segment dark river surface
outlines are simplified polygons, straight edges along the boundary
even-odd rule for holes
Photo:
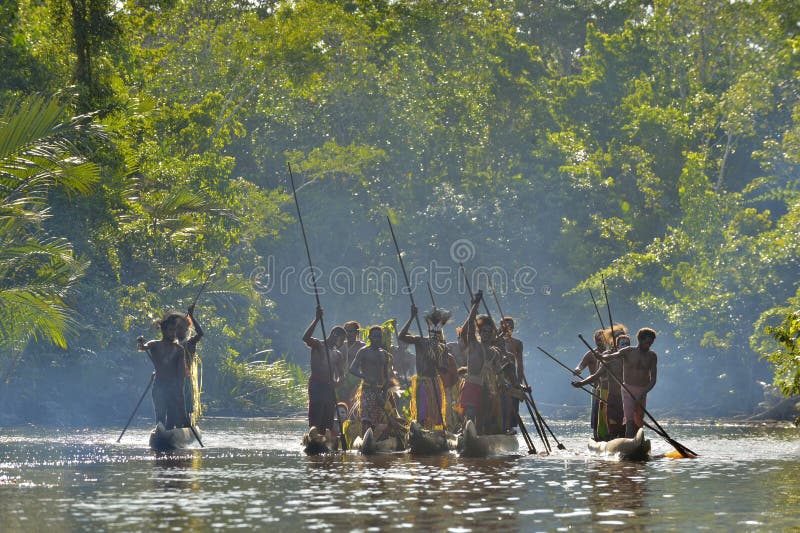
[[[367,458],[354,454],[306,458],[298,444],[305,427],[304,420],[215,418],[202,420],[204,448],[158,457],[147,449],[148,428],[130,428],[119,445],[115,441],[121,428],[61,430],[34,427],[0,429],[0,531],[133,531],[150,529],[208,531],[224,529],[366,531],[413,529],[427,531],[497,531],[622,530],[800,531],[800,428],[663,423],[672,437],[701,455],[696,459],[657,459],[644,463],[620,462],[590,455],[586,449],[587,428],[583,424],[551,421],[550,426],[567,449],[545,456],[521,454],[487,459],[461,459],[454,455],[420,459],[400,454]],[[651,433],[656,456],[672,448]]]

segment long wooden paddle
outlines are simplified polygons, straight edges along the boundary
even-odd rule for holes
[[[319,321],[321,327],[323,338],[323,344],[328,368],[332,394],[335,409],[336,419],[338,424],[340,441],[343,451],[348,451],[347,442],[343,427],[343,423],[339,414],[338,404],[332,367],[330,361],[328,342],[323,320],[321,317]],[[317,286],[315,273],[311,259],[310,251],[304,226],[290,163],[287,163],[292,190],[305,247],[313,284],[314,288],[314,292],[318,309],[321,309],[318,287]]]
[[[626,392],[629,394],[658,429],[657,434],[663,438],[679,452],[683,457],[690,458],[696,457],[699,455],[690,449],[671,438],[658,422],[632,393],[628,388],[615,374],[608,366],[602,358],[580,334],[578,336],[581,340],[592,352],[600,363],[605,369],[608,375],[612,377],[622,388]]]
[[[124,434],[125,433],[139,408],[147,393],[150,389],[154,381],[155,377],[155,372],[153,372],[144,391],[141,396],[137,403],[126,424],[116,442],[119,443]]]
[[[567,366],[560,361],[542,348],[537,345],[537,349],[538,349],[547,356],[561,366],[570,373],[576,377],[580,377],[580,375],[572,369]],[[602,403],[608,403],[595,393],[584,386],[580,386],[579,388]]]
[[[391,218],[387,215],[387,220],[397,255],[405,280],[407,289],[412,307],[416,307],[411,286],[404,264],[401,251],[397,241],[393,226],[391,222]],[[439,396],[442,391],[437,390],[439,381],[434,381],[434,394],[439,415],[443,423],[442,425],[444,430],[444,425],[445,415],[442,408]],[[418,313],[415,317],[420,337],[425,340]],[[432,350],[432,341],[428,335],[429,345],[429,350]],[[431,299],[433,299],[432,291],[431,293]]]
[[[537,452],[530,436],[526,429],[522,420],[521,416],[517,412],[517,420],[524,440],[528,449],[528,454],[536,454]]]
[[[189,427],[191,430],[194,436],[198,442],[202,449],[204,446],[200,437],[198,433],[193,424],[189,420]]]

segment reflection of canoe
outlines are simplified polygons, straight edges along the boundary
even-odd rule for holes
[[[458,443],[458,451],[460,456],[465,457],[483,457],[514,452],[518,450],[519,444],[516,435],[503,434],[483,435],[478,435],[474,423],[470,420],[466,424],[463,432],[459,438]]]
[[[353,443],[352,449],[360,451],[361,455],[371,455],[385,453],[392,453],[403,450],[403,446],[400,440],[394,436],[380,440],[376,440],[371,427],[365,432],[363,437],[357,437]]]
[[[456,447],[456,438],[447,434],[443,431],[433,431],[425,429],[416,422],[412,422],[410,426],[409,439],[410,453],[413,455],[440,455],[448,452]]]
[[[643,429],[640,428],[634,439],[626,438],[619,438],[606,442],[598,442],[590,440],[588,446],[589,450],[597,454],[615,456],[625,460],[640,461],[644,461],[649,459],[651,444],[649,439],[645,439]]]
[[[160,421],[150,434],[149,441],[149,445],[152,450],[161,452],[175,450],[185,448],[196,441],[195,437],[191,429],[187,427],[179,428],[175,428],[167,430]]]
[[[303,436],[302,443],[304,451],[307,455],[316,455],[333,452],[338,450],[338,440],[334,437],[329,429],[323,432],[312,426],[307,433]]]

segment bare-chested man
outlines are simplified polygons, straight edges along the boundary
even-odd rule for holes
[[[600,404],[597,412],[595,440],[606,441],[625,436],[626,430],[623,420],[624,414],[623,410],[621,386],[610,374],[611,373],[621,379],[623,374],[623,363],[621,359],[616,359],[603,364],[587,378],[571,383],[574,387],[579,388],[588,384],[595,386],[594,391],[597,397],[593,400]],[[625,348],[630,346],[630,337],[625,334],[621,334],[615,338],[617,349]]]
[[[469,315],[461,330],[461,335],[464,342],[467,361],[467,376],[461,395],[461,404],[465,420],[473,419],[480,434],[497,434],[503,431],[501,376],[497,373],[497,363],[504,357],[495,346],[496,328],[491,318],[486,315],[477,316],[477,310],[483,296],[479,290],[475,295]]]
[[[446,418],[446,397],[444,399],[442,377],[448,372],[448,353],[443,334],[443,328],[451,318],[449,311],[435,308],[426,314],[424,318],[428,327],[428,338],[409,334],[409,328],[411,323],[417,315],[418,311],[417,307],[412,304],[410,317],[398,335],[399,340],[414,346],[416,355],[415,363],[416,367],[416,373],[412,378],[411,414],[424,429],[443,429]]]
[[[386,410],[387,394],[391,374],[390,355],[382,346],[383,332],[381,326],[372,326],[369,330],[369,344],[358,351],[349,369],[351,374],[361,378],[360,395],[360,416],[362,427],[362,433],[373,427],[373,432],[378,440],[386,438],[390,423]]]
[[[138,351],[147,351],[155,370],[155,378],[153,383],[152,396],[157,423],[162,423],[166,429],[188,426],[188,420],[183,392],[187,354],[187,349],[193,350],[202,335],[202,330],[187,341],[185,337],[189,327],[194,306],[192,306],[187,314],[176,312],[169,313],[157,323],[161,329],[162,339],[144,342],[142,336],[137,339]]]
[[[515,326],[515,322],[512,317],[506,316],[501,319],[500,326],[500,331],[506,353],[507,353],[514,365],[508,368],[511,373],[510,385],[514,387],[524,387],[531,390],[524,372],[523,359],[523,344],[520,339],[513,337]],[[507,403],[506,408],[506,429],[510,429],[518,426],[519,412],[519,405],[520,399],[508,393],[506,396]]]
[[[303,340],[311,349],[310,360],[311,372],[308,384],[308,392],[309,398],[308,411],[309,427],[315,427],[322,431],[329,429],[335,434],[339,429],[334,427],[334,423],[336,404],[336,395],[334,387],[341,381],[345,371],[344,356],[340,350],[344,343],[345,337],[345,330],[340,326],[333,327],[325,344],[312,336],[317,325],[324,315],[321,307],[317,307],[315,318],[304,333]]]
[[[601,366],[593,352],[590,350],[585,353],[573,372],[578,377],[584,368],[588,368],[590,376],[595,374]],[[593,439],[598,440],[597,424],[599,408],[598,380],[591,380],[594,394],[592,398],[591,408],[590,423],[593,433]],[[599,354],[606,352],[606,339],[603,329],[594,331],[594,339],[596,347],[595,351]]]
[[[346,322],[343,326],[346,334],[346,339],[342,350],[345,358],[344,367],[348,370],[359,350],[367,345],[360,338],[361,325],[355,320]],[[346,402],[348,406],[352,406],[353,397],[360,381],[348,371],[344,376],[341,384],[338,389],[340,400]]]
[[[657,354],[650,349],[656,338],[656,332],[649,328],[642,328],[637,333],[637,346],[633,347],[629,346],[612,353],[603,355],[603,361],[612,361],[616,359],[621,359],[623,363],[621,380],[625,386],[622,391],[622,398],[627,438],[633,438],[638,430],[644,423],[644,410],[646,406],[646,395],[655,386],[657,378]]]

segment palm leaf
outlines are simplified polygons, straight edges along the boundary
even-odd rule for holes
[[[18,348],[28,341],[44,339],[60,347],[67,347],[67,336],[74,331],[76,324],[72,312],[62,299],[86,270],[88,263],[76,260],[70,242],[52,237],[43,231],[42,224],[49,215],[48,197],[54,186],[71,193],[87,194],[100,178],[100,167],[86,160],[79,149],[84,140],[104,134],[91,115],[66,118],[65,108],[54,99],[34,97],[10,99],[0,111],[0,346]]]

